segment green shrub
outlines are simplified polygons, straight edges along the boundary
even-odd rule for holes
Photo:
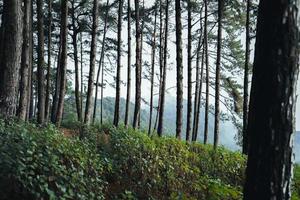
[[[29,124],[15,123],[5,123],[1,120],[0,125],[0,191],[1,199],[104,199],[103,192],[105,183],[102,179],[103,167],[103,163],[98,155],[86,144],[76,139],[69,139],[65,138],[52,126],[41,129]]]
[[[230,159],[232,154],[234,159],[240,157],[235,161],[244,163],[244,158],[238,154],[233,153],[222,149],[216,155],[211,147],[200,145],[188,144],[169,137],[160,138],[155,136],[149,137],[144,133],[123,127],[117,128],[106,125],[103,129],[98,126],[90,129],[86,135],[86,140],[91,141],[98,150],[100,155],[106,155],[109,160],[112,164],[112,171],[107,173],[107,179],[110,186],[108,190],[110,198],[117,199],[123,199],[126,192],[137,199],[164,199],[168,198],[175,199],[204,199],[227,200],[241,199],[241,195],[240,188],[236,186],[241,182],[240,178],[231,174],[242,172],[243,168],[239,165],[235,168],[234,161],[212,162],[213,158],[217,159],[221,157],[226,159]],[[223,167],[225,163],[232,164],[230,168]],[[219,176],[207,176],[207,174],[211,175],[217,172]],[[220,171],[225,170],[223,175]],[[244,177],[241,173],[237,175]]]

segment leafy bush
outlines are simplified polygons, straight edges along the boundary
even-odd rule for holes
[[[176,199],[180,198],[187,199],[202,199],[227,200],[241,199],[240,185],[243,175],[244,158],[238,154],[227,151],[222,149],[215,154],[211,147],[197,144],[187,144],[170,137],[160,138],[154,136],[150,138],[146,134],[129,128],[115,128],[106,124],[103,128],[97,126],[90,129],[85,136],[86,140],[91,141],[98,150],[100,155],[105,155],[112,164],[112,171],[106,173],[109,184],[108,190],[110,198],[123,199],[125,194],[129,194],[133,196],[137,199],[164,199],[170,197]],[[213,159],[231,159],[231,157],[237,161],[223,161],[213,162]],[[231,165],[228,169],[224,165],[227,163]],[[209,176],[216,173],[218,175]]]
[[[95,151],[86,144],[76,139],[69,139],[65,138],[52,126],[41,129],[29,124],[15,123],[5,123],[0,120],[0,199],[104,199],[103,191],[105,183],[102,179],[103,167],[103,163]]]

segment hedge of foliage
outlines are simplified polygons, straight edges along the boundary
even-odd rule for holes
[[[103,189],[107,183],[102,179],[103,175],[103,161],[89,145],[76,139],[71,140],[63,137],[61,133],[51,126],[47,128],[39,129],[33,125],[20,123],[5,123],[0,120],[0,199],[95,199],[104,199]]]
[[[112,170],[107,175],[107,179],[110,184],[109,193],[109,197],[113,199],[119,199],[126,194],[134,197],[138,199],[167,199],[169,196],[172,199],[198,199],[227,200],[241,199],[241,186],[244,178],[243,174],[245,163],[245,158],[238,153],[234,153],[221,148],[215,153],[211,146],[206,146],[198,144],[187,144],[172,138],[162,138],[154,137],[150,138],[146,134],[129,129],[106,126],[98,129],[94,127],[86,132],[85,136],[87,143],[93,143],[101,155],[105,155],[108,161],[112,166]]]
[[[0,199],[164,199],[237,200],[242,199],[242,186],[245,178],[244,174],[246,158],[239,153],[220,148],[214,151],[211,145],[190,144],[168,137],[159,138],[155,136],[149,137],[144,133],[124,128],[115,128],[109,125],[86,128],[81,128],[82,134],[81,140],[76,136],[72,138],[66,138],[54,127],[39,128],[32,124],[26,124],[18,122],[4,122],[0,120]],[[298,200],[300,195],[300,169],[296,166],[292,200]]]

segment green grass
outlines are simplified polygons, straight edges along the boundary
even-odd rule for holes
[[[221,147],[214,151],[212,146],[196,143],[188,144],[170,137],[159,138],[155,136],[149,137],[143,132],[122,127],[116,128],[108,124],[103,126],[96,125],[88,128],[76,124],[76,130],[80,127],[83,136],[81,140],[77,137],[69,138],[64,137],[55,127],[51,126],[44,128],[39,128],[32,124],[26,124],[19,122],[5,122],[0,120],[0,199],[142,199],[172,199],[237,200],[242,199],[242,186],[245,178],[244,174],[246,161],[246,157],[237,152],[233,152]],[[293,189],[293,200],[300,199],[300,168],[296,165]]]

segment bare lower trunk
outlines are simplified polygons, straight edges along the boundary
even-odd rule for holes
[[[140,77],[141,71],[140,52],[141,51],[140,47],[142,46],[140,45],[141,39],[141,33],[139,21],[140,20],[139,13],[139,0],[135,0],[136,19],[136,82],[135,106],[133,122],[133,128],[137,128],[138,124],[139,114],[140,116],[141,102],[141,75]]]
[[[66,90],[66,83],[67,79],[66,75],[67,69],[67,49],[68,19],[68,4],[67,0],[63,0],[61,6],[62,13],[61,24],[61,51],[60,72],[60,87],[59,94],[57,111],[56,120],[56,125],[59,127],[61,123],[63,115],[64,103],[64,98]]]
[[[48,18],[49,22],[48,27],[48,60],[47,67],[46,84],[46,91],[45,108],[45,117],[46,121],[47,121],[49,117],[50,107],[50,81],[51,73],[50,75],[51,65],[51,56],[52,38],[52,29],[51,31],[52,23],[52,0],[48,0]]]
[[[175,4],[176,14],[176,58],[177,68],[176,66],[177,72],[177,94],[176,115],[176,136],[179,140],[181,137],[182,129],[182,125],[183,105],[183,75],[182,54],[182,32],[181,13],[181,9],[180,0],[176,0]]]
[[[122,20],[123,4],[123,0],[120,0],[119,2],[118,21],[118,32],[117,57],[117,65],[116,84],[116,93],[115,102],[114,121],[114,126],[118,126],[119,122],[120,106],[120,97],[121,71],[121,63],[122,43],[122,39],[121,35],[122,31]]]
[[[247,133],[249,137],[249,147],[248,160],[246,172],[246,180],[244,190],[244,200],[265,199],[274,199],[287,200],[291,199],[292,174],[293,140],[295,129],[295,120],[296,90],[299,71],[299,23],[298,19],[299,1],[279,0],[273,1],[260,1],[258,13],[256,40],[252,82]]]
[[[97,111],[97,105],[98,95],[99,81],[100,77],[101,67],[103,67],[104,54],[106,41],[107,24],[108,16],[108,11],[110,10],[107,10],[105,15],[104,30],[102,42],[101,55],[100,54],[99,66],[97,74],[96,82],[95,97],[94,106],[93,119],[93,123],[95,122]],[[107,0],[106,7],[108,7],[109,1],[110,0]]]
[[[224,4],[224,0],[218,0],[218,27],[217,46],[217,52],[216,71],[215,90],[215,114],[214,133],[214,148],[216,149],[217,145],[218,147],[219,139],[219,130],[220,110],[220,104],[219,106],[220,100],[220,76],[221,62],[221,58],[222,38],[222,23]]]
[[[24,0],[24,5],[23,26],[23,43],[22,48],[21,65],[21,69],[20,74],[21,72],[20,91],[20,98],[19,103],[18,116],[20,119],[25,121],[27,116],[28,107],[29,99],[29,83],[28,78],[29,80],[30,61],[31,57],[30,56],[30,27],[31,8],[31,4],[29,0]]]
[[[37,47],[38,61],[37,69],[38,71],[37,82],[38,90],[37,88],[38,94],[38,113],[37,120],[39,124],[43,124],[45,119],[45,93],[44,72],[44,31],[43,29],[44,25],[43,8],[43,4],[44,6],[43,0],[37,0],[37,16],[38,36],[38,49]]]
[[[207,144],[208,138],[208,130],[209,112],[209,66],[208,47],[208,38],[207,33],[208,19],[208,0],[204,0],[205,8],[205,13],[204,32],[204,40],[205,56],[206,74],[206,97],[205,110],[205,114],[204,133],[204,144]]]
[[[157,131],[159,136],[162,136],[163,132],[164,112],[165,99],[166,81],[167,63],[168,46],[167,48],[168,41],[168,31],[169,23],[168,25],[169,19],[169,14],[168,16],[169,10],[169,0],[166,0],[166,6],[165,11],[166,15],[165,18],[165,30],[164,35],[165,33],[164,42],[164,59],[162,76],[161,95],[159,114],[159,118]]]
[[[97,34],[98,24],[98,0],[94,0],[93,3],[93,18],[92,37],[91,45],[90,58],[90,68],[88,84],[87,98],[86,102],[85,115],[84,122],[87,124],[89,124],[91,120],[92,110],[92,102],[93,96],[92,96],[94,89],[94,83],[95,69],[96,53],[96,49],[97,49],[96,45],[97,37],[96,39]]]
[[[2,26],[3,32],[2,30],[0,53],[0,112],[0,116],[7,118],[14,117],[16,113],[18,85],[20,64],[21,62],[22,28],[22,15],[21,8],[22,2],[18,0],[4,0],[3,3]]]
[[[187,99],[188,100],[187,107],[187,117],[186,136],[186,141],[190,141],[190,135],[192,124],[192,66],[191,64],[192,60],[191,56],[192,44],[192,37],[191,33],[192,29],[191,20],[191,5],[190,0],[188,0],[188,6],[187,4],[188,14],[188,37],[187,54],[188,58],[187,59],[188,61],[187,66],[188,64],[187,75],[188,79],[187,86],[188,84]]]
[[[155,4],[155,16],[154,27],[152,39],[152,51],[151,71],[151,82],[150,99],[150,111],[149,120],[148,135],[152,134],[151,133],[152,127],[153,109],[153,97],[154,83],[155,63],[156,45],[156,38],[157,14],[157,4]]]
[[[127,90],[126,105],[125,116],[125,120],[124,122],[126,127],[128,125],[129,121],[129,113],[130,107],[131,89],[131,11],[130,0],[128,0],[128,7],[127,11],[128,23],[128,28],[127,32],[128,36],[128,54],[127,76]]]

